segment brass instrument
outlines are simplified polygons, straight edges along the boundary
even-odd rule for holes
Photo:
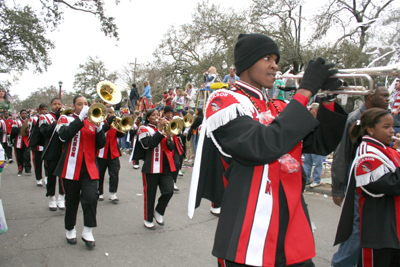
[[[67,116],[73,114],[74,114],[74,109],[72,108],[63,108],[60,110],[62,110],[60,114],[61,117],[61,115],[65,115]]]
[[[106,119],[107,115],[107,111],[106,106],[100,103],[95,103],[89,108],[87,116],[88,116],[88,120],[92,123],[98,125]]]
[[[118,131],[122,133],[126,133],[127,131],[131,130],[134,124],[134,121],[132,117],[130,116],[125,117],[121,118],[117,117],[116,116],[115,121],[112,122],[111,126]]]
[[[111,104],[113,105],[118,103],[121,102],[122,96],[120,90],[112,83],[108,81],[102,81],[97,84],[97,93],[101,99],[107,103]]]
[[[26,131],[30,126],[28,117],[24,122],[20,129],[20,134],[25,137],[26,136],[28,136],[28,133]]]
[[[176,117],[167,124],[164,127],[164,131],[166,134],[171,136],[180,134],[184,128],[192,127],[191,126],[193,123],[193,116],[189,113],[182,118],[183,117]]]
[[[364,82],[362,81],[361,85],[357,85],[344,87],[340,87],[336,90],[332,91],[327,90],[316,94],[319,96],[325,96],[331,94],[337,94],[360,95],[365,95],[372,94],[374,89],[374,84],[373,80],[369,75],[375,75],[394,76],[400,79],[400,65],[395,65],[393,66],[366,68],[342,69],[336,74],[330,77],[333,78],[353,78],[356,85],[356,78],[364,79],[368,80],[368,85],[364,87]],[[277,75],[277,79],[284,78],[295,79],[299,79],[303,78],[304,72],[302,72],[297,75]]]

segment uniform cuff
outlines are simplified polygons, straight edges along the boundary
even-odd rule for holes
[[[301,103],[303,106],[307,107],[307,105],[309,101],[309,100],[306,96],[299,94],[295,94],[294,98],[292,99],[294,99]]]

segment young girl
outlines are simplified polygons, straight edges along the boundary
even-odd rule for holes
[[[351,139],[354,140],[363,137],[352,165],[351,176],[339,226],[338,233],[346,227],[345,223],[341,224],[346,212],[351,213],[352,209],[348,208],[354,198],[350,192],[354,192],[354,185],[359,198],[361,247],[362,251],[359,261],[358,266],[400,266],[400,154],[390,146],[394,132],[393,125],[393,118],[388,110],[377,108],[372,108],[364,112],[360,121],[355,122],[350,130]],[[352,223],[346,225],[352,228]]]
[[[178,89],[176,93],[178,94],[174,100],[176,106],[177,113],[179,116],[186,115],[186,112],[184,110],[185,98],[182,89]]]

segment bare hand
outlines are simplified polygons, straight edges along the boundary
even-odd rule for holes
[[[394,115],[397,116],[399,111],[397,109],[394,111]]]
[[[344,197],[339,197],[335,196],[337,197],[334,196],[333,198],[333,202],[340,207],[341,207],[342,203],[344,199]]]

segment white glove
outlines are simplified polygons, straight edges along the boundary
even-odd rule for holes
[[[96,129],[96,133],[100,132],[102,130],[102,126],[99,126],[95,125]]]
[[[81,111],[79,115],[80,120],[83,121],[87,114],[88,114],[89,106],[84,106]]]

